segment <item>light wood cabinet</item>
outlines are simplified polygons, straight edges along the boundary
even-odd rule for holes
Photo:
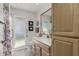
[[[40,56],[41,54],[41,48],[37,45],[35,45],[36,50],[35,48],[36,56]]]
[[[73,22],[74,20],[73,26],[73,30],[76,36],[77,34],[79,37],[79,3],[75,3],[74,6],[74,18]]]
[[[38,42],[34,40],[32,46],[32,55],[35,56],[41,56],[41,48],[39,47],[39,43]]]
[[[56,3],[52,4],[52,14],[53,26],[54,28],[53,27],[54,31],[55,32],[74,32],[74,34],[79,36],[79,3]]]
[[[52,51],[50,49],[51,47],[45,44],[40,41],[36,40],[33,40],[32,50],[33,48],[32,52],[33,50],[33,55],[36,56],[50,56],[51,55],[50,51]]]
[[[73,12],[73,4],[69,3],[71,4],[63,3],[55,3],[54,5],[53,3],[52,9],[53,7],[53,12],[52,10],[53,16],[52,14],[53,18],[52,16],[54,23],[53,21],[54,27],[54,31],[57,32],[72,32],[73,30],[73,15],[74,17]]]
[[[53,45],[54,43],[53,50],[53,55],[58,56],[68,56],[79,55],[78,50],[79,45],[78,47],[79,40],[74,38],[69,38],[61,36],[54,36]]]
[[[73,47],[72,49],[72,43],[68,42],[66,42],[59,40],[54,40],[54,55],[59,55],[57,56],[62,55],[60,56],[67,55],[72,55],[72,54],[73,50],[72,52]]]
[[[50,56],[48,51],[47,53],[43,48],[42,51],[42,56]]]
[[[53,53],[53,55],[56,56],[78,56],[79,54],[79,4],[77,3],[55,3],[53,4],[52,5],[52,15],[53,13],[52,17],[53,23],[53,27],[54,31],[51,33],[53,34],[52,37],[53,35],[52,40],[53,38],[52,42],[52,45],[53,49],[52,47]]]

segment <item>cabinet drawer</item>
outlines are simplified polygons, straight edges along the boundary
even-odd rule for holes
[[[33,40],[33,43],[35,47],[35,55],[40,56],[43,54],[43,55],[48,56],[50,52],[50,46],[47,45],[39,41],[35,40]],[[43,51],[43,52],[42,53],[42,51]]]
[[[41,48],[45,50],[45,51],[49,53],[49,51],[50,47],[47,45],[41,42],[37,41],[38,42],[37,45]]]

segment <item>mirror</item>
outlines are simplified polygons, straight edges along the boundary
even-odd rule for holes
[[[49,8],[49,9],[40,15],[41,23],[40,21],[41,25],[41,34],[46,36],[49,37],[50,37],[52,27],[51,29],[51,25],[52,23],[51,20],[51,8]]]

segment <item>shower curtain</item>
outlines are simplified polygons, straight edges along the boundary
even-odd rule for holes
[[[11,49],[12,51],[11,45],[12,39],[11,35],[10,22],[10,17],[9,19],[10,15],[10,7],[8,3],[3,3],[3,17],[5,24],[5,29],[4,34],[5,32],[5,38],[3,44],[3,54],[6,56],[8,56],[12,55]]]

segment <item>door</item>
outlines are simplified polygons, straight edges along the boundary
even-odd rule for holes
[[[0,23],[0,56],[4,55],[3,54],[3,46],[2,42],[4,39],[4,24]]]
[[[14,22],[14,33],[15,37],[14,35],[15,41],[15,45],[14,43],[15,46],[13,47],[17,48],[22,46],[25,45],[25,35],[26,31],[25,24],[25,19],[19,17],[15,19],[17,20]]]
[[[73,52],[72,48],[73,50],[72,45],[72,44],[73,43],[69,42],[58,40],[55,39],[54,42],[54,50],[53,51],[55,56],[69,56],[73,55],[72,51]]]
[[[64,36],[60,37],[62,36],[53,36],[54,40],[53,38],[53,55],[58,56],[73,56],[71,55],[76,56],[78,56],[79,54],[78,50],[79,50],[78,44],[79,46],[78,42],[79,44],[79,40],[74,38],[62,37]]]
[[[26,23],[25,18],[21,17],[15,17],[14,22],[14,38],[13,42],[14,40],[13,49],[13,55],[17,56],[15,55],[20,56],[24,56],[25,54],[25,47],[26,43],[25,45],[26,41]]]
[[[55,5],[54,3],[52,7],[53,9],[53,16],[54,30],[56,32],[72,32],[73,30],[72,31],[73,27],[73,4],[69,3],[71,4],[63,3],[55,3]]]

